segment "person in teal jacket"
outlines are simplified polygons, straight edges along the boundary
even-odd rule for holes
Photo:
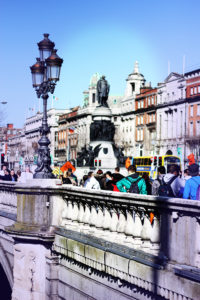
[[[128,192],[132,183],[138,180],[138,179],[142,177],[140,176],[136,173],[136,166],[134,165],[130,165],[128,168],[128,176],[122,179],[116,183],[117,187],[118,188],[120,192]],[[138,183],[139,194],[147,194],[146,184],[144,179],[143,178],[139,180]]]

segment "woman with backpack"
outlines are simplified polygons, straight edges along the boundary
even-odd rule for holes
[[[130,165],[128,168],[128,176],[122,179],[116,183],[116,185],[120,192],[127,192],[139,194],[147,194],[146,184],[144,179],[136,173],[136,166],[134,165]]]

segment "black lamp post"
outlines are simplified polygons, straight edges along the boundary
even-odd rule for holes
[[[38,155],[37,167],[35,173],[33,177],[37,179],[46,178],[54,178],[54,175],[52,174],[50,152],[49,148],[50,142],[47,135],[50,132],[47,121],[47,101],[49,92],[53,95],[56,83],[59,79],[60,71],[63,61],[56,53],[57,50],[54,49],[55,44],[48,38],[49,34],[44,34],[44,39],[38,43],[40,54],[40,58],[38,58],[35,64],[30,67],[32,75],[33,87],[35,88],[38,98],[43,97],[43,114],[42,125],[40,128],[40,132],[42,136],[38,142],[39,146]]]

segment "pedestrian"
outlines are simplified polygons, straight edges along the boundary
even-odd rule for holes
[[[128,176],[122,179],[116,183],[116,185],[120,192],[128,192],[128,191],[140,194],[147,194],[146,184],[144,179],[136,173],[136,166],[134,165],[130,165],[128,168]],[[130,188],[132,187],[133,189]]]
[[[65,170],[62,178],[62,183],[64,184],[68,184],[77,185],[76,178],[75,176],[71,176],[73,175],[72,172],[66,171]]]
[[[96,173],[95,175],[95,179],[99,182],[101,189],[103,189],[103,180],[102,182],[103,176],[103,172],[100,168]]]
[[[191,178],[191,176],[189,174],[189,169],[185,169],[184,172],[184,179],[185,181]]]
[[[74,185],[77,185],[78,183],[77,177],[74,175],[71,168],[70,167],[67,171],[67,176],[69,177],[73,184]],[[75,181],[75,184],[74,183]]]
[[[12,181],[10,173],[10,170],[9,169],[5,169],[4,172],[4,176],[1,176],[4,181]]]
[[[33,174],[30,170],[30,167],[26,167],[25,172],[22,172],[21,175],[20,182],[25,183],[26,183],[26,181],[34,179],[33,178]]]
[[[158,193],[159,196],[172,197],[177,198],[182,197],[183,193],[183,190],[185,185],[185,181],[181,178],[179,176],[180,168],[179,166],[175,164],[171,164],[169,168],[169,173],[168,173],[163,177],[162,184],[159,186]]]
[[[88,174],[88,179],[85,181],[84,186],[85,188],[89,189],[93,189],[100,190],[100,186],[99,182],[95,179],[94,174],[94,173],[90,171]]]
[[[6,165],[3,165],[1,171],[0,172],[0,176],[4,176],[5,174],[5,170],[7,169]]]
[[[15,173],[14,169],[11,169],[10,173],[11,177],[11,181],[16,182],[18,178],[16,174]]]
[[[183,198],[185,199],[200,200],[199,197],[199,191],[200,182],[199,169],[199,165],[195,163],[196,164],[192,164],[188,167],[189,173],[189,174],[191,177],[190,179],[186,180],[185,186],[183,194]]]
[[[164,175],[165,177],[166,171],[166,170],[164,166],[159,166],[158,169],[158,174],[157,179],[154,180],[152,184],[152,195],[158,195],[158,190],[160,185],[161,185]]]
[[[124,178],[125,177],[121,174],[120,173],[120,169],[121,168],[117,167],[115,169],[115,178],[119,180],[116,181],[118,181]]]
[[[20,182],[21,176],[21,170],[18,170],[16,174],[17,174],[17,181]]]
[[[150,195],[152,194],[152,183],[148,174],[149,173],[143,173],[142,177],[145,181],[146,184],[147,194]]]

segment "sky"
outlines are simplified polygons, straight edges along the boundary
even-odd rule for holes
[[[199,36],[200,20],[200,0],[171,0],[165,1],[151,0],[72,0],[36,0],[32,1],[22,0],[0,0],[0,39],[1,43],[0,52],[0,102],[7,101],[6,105],[0,104],[0,111],[4,114],[3,124],[13,123],[16,128],[23,127],[25,119],[39,109],[39,101],[33,88],[30,67],[39,55],[37,43],[43,39],[43,33],[50,33],[50,38],[56,45],[57,53],[64,61],[61,72],[60,80],[57,84],[54,94],[59,100],[54,102],[54,107],[64,109],[83,104],[83,91],[88,89],[91,77],[96,72],[105,75],[111,87],[109,95],[124,95],[127,76],[133,71],[135,60],[139,61],[140,72],[144,75],[147,82],[151,81],[152,85],[156,86],[158,82],[162,82],[167,77],[170,64],[170,71],[183,73],[183,57],[185,57],[185,71],[200,68],[200,40]],[[48,103],[50,109],[52,95],[50,95]]]

